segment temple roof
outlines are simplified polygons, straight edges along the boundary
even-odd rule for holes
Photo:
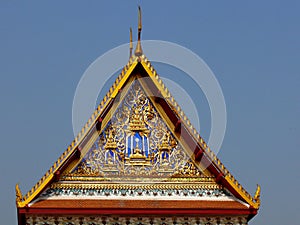
[[[136,207],[137,203],[141,208],[146,203],[156,209],[158,200],[169,200],[158,207],[167,208],[174,207],[174,200],[177,210],[188,206],[192,209],[204,209],[208,210],[221,209],[258,210],[260,205],[260,190],[259,185],[254,197],[250,195],[226,168],[206,143],[191,123],[160,78],[150,62],[142,52],[140,40],[141,25],[140,25],[137,49],[119,75],[110,89],[82,129],[64,152],[39,181],[23,197],[17,184],[16,187],[17,197],[16,201],[18,209],[27,208],[50,208],[55,206],[59,208],[83,206],[91,208],[101,205],[105,208],[120,206],[122,208]],[[139,108],[136,102],[128,103],[135,92],[139,97],[138,102],[143,105]],[[132,139],[124,139],[122,143],[120,139],[125,137],[118,133],[121,128],[127,136],[132,135]],[[152,132],[160,129],[164,132],[155,136]],[[101,157],[96,156],[99,149],[105,151]],[[155,146],[150,147],[151,141],[155,141]],[[150,148],[156,148],[152,153]],[[121,116],[128,114],[127,118]],[[189,193],[185,196],[185,190]],[[139,180],[142,176],[143,180]]]

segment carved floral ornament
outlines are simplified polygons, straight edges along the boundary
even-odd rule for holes
[[[246,225],[248,220],[244,217],[217,217],[219,218],[211,217],[184,217],[180,216],[170,217],[141,217],[123,216],[107,217],[103,216],[99,217],[86,217],[74,216],[56,217],[50,216],[44,217],[38,216],[40,217],[27,217],[26,219],[28,225],[32,225],[36,224],[43,225],[53,225],[57,224],[70,225],[122,225],[126,224],[139,225],[151,225],[155,224],[168,225],[221,225]]]
[[[149,99],[146,95],[139,82],[136,79],[132,84],[125,98],[120,104],[101,134],[92,146],[82,161],[68,176],[127,176],[160,177],[163,176],[200,176],[201,172],[196,167],[182,147],[177,141],[168,128]]]

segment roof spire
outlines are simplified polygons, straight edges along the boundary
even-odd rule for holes
[[[132,41],[132,29],[130,26],[130,56],[129,56],[131,59],[132,55],[133,44]]]
[[[138,40],[137,45],[135,51],[135,55],[137,56],[141,56],[143,53],[141,45],[141,37],[142,23],[141,12],[141,8],[142,7],[138,6]]]

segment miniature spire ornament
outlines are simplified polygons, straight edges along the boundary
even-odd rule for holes
[[[138,40],[137,45],[135,51],[135,56],[141,56],[143,53],[141,45],[141,35],[142,25],[141,10],[140,5],[138,8],[139,12],[138,13]]]

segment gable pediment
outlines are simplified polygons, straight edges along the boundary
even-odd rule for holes
[[[245,223],[256,214],[260,204],[260,189],[259,185],[253,198],[230,173],[204,141],[170,93],[143,52],[141,44],[141,11],[139,6],[138,42],[133,56],[132,35],[131,31],[130,43],[129,60],[101,102],[78,134],[68,147],[38,182],[23,196],[17,183],[16,188],[16,199],[19,224],[145,224],[220,224]]]
[[[209,148],[191,124],[160,79],[148,60],[143,55],[141,58],[131,59],[124,68],[112,87],[82,130],[69,147],[38,183],[18,202],[18,206],[24,206],[29,203],[32,207],[41,201],[47,205],[51,199],[56,201],[60,199],[90,199],[102,201],[111,195],[121,201],[128,198],[138,197],[152,201],[152,196],[170,200],[175,199],[213,200],[234,202],[238,199],[247,201],[246,208],[250,205],[259,206],[259,189],[254,199],[242,188]]]
[[[198,178],[206,176],[203,173],[193,161],[187,151],[172,132],[167,123],[162,117],[156,107],[156,103],[148,95],[139,80],[144,78],[132,77],[124,89],[123,97],[111,108],[112,110],[107,119],[103,121],[101,130],[95,132],[94,138],[96,140],[88,143],[82,151],[82,155],[76,164],[72,164],[63,174],[62,179],[73,179],[87,177],[103,177],[109,179],[117,178],[128,179],[157,178],[178,178],[191,177]]]

